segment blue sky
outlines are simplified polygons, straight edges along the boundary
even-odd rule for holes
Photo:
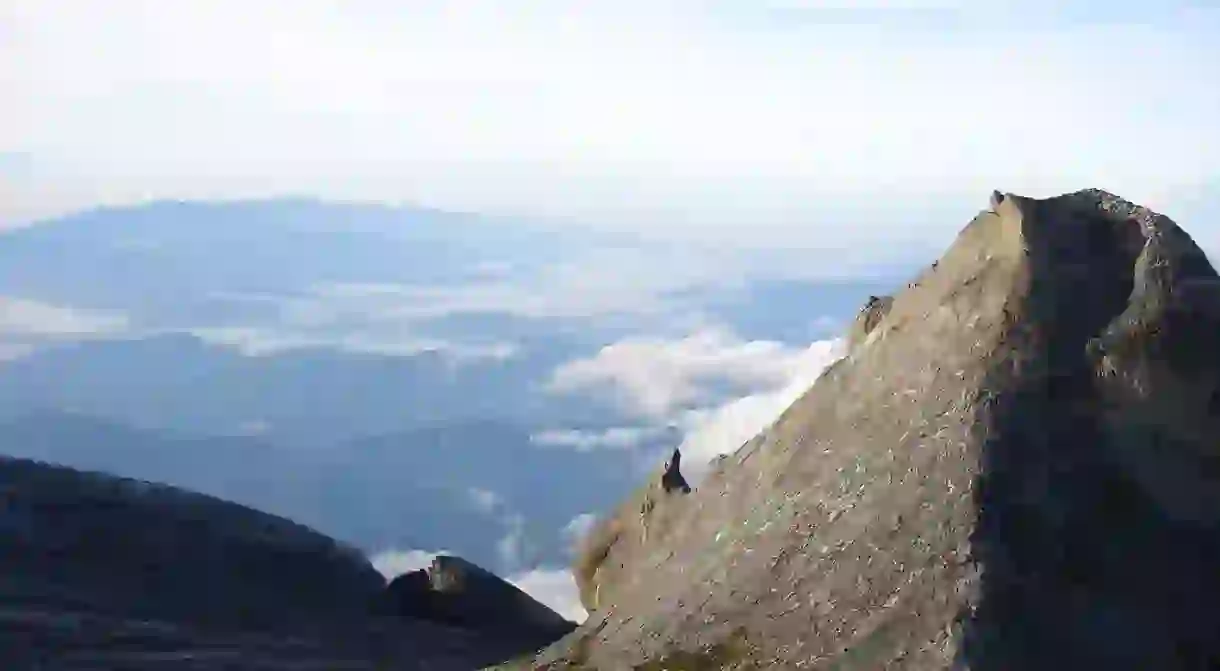
[[[241,198],[291,194],[563,217],[599,226],[744,244],[841,248],[854,243],[902,244],[950,234],[982,206],[992,188],[1040,196],[1096,185],[1174,214],[1203,238],[1217,233],[1188,219],[1214,202],[1220,170],[1220,12],[1200,3],[904,0],[822,1],[817,0],[420,2],[300,0],[79,3],[72,0],[6,0],[0,4],[0,86],[0,227],[89,205],[159,198]]]

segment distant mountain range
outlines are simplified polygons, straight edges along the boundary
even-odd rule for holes
[[[189,483],[199,491],[293,519],[318,529],[338,529],[340,539],[367,549],[433,547],[443,540],[447,549],[464,555],[488,557],[503,565],[495,544],[523,524],[519,562],[562,558],[567,543],[557,532],[577,514],[610,506],[616,493],[631,486],[635,475],[614,452],[539,448],[531,444],[529,432],[510,424],[488,421],[435,426],[313,450],[290,449],[255,438],[231,436],[183,436],[144,431],[85,416],[60,413],[38,413],[0,424],[0,444],[6,454],[95,470],[102,469],[153,482]]]
[[[547,382],[559,367],[627,338],[677,338],[710,325],[746,342],[766,340],[795,350],[836,333],[868,295],[893,283],[888,279],[812,281],[724,251],[667,247],[569,225],[547,225],[419,209],[277,200],[227,203],[166,203],[84,212],[0,235],[0,452],[184,486],[298,520],[367,550],[450,550],[499,571],[568,562],[569,524],[579,516],[609,508],[683,436],[681,427],[639,415],[605,394],[551,393]],[[531,437],[547,432],[603,432],[654,422],[617,448],[543,444]],[[705,403],[727,402],[750,387],[709,379]]]
[[[588,402],[530,392],[552,368],[577,355],[579,349],[557,337],[521,356],[455,363],[442,352],[422,352],[408,357],[354,352],[318,346],[265,356],[247,356],[233,347],[209,343],[186,333],[130,340],[112,340],[59,344],[7,363],[0,375],[0,416],[12,418],[36,410],[64,410],[113,419],[138,427],[210,435],[256,435],[289,445],[317,446],[424,425],[494,419],[542,425],[559,420],[590,422],[602,413],[591,412]]]

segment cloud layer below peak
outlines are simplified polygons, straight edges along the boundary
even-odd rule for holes
[[[803,349],[772,341],[744,341],[725,331],[707,331],[676,339],[632,338],[606,346],[590,358],[569,362],[556,370],[549,385],[552,393],[605,393],[625,408],[636,413],[645,424],[639,428],[611,430],[600,434],[570,431],[551,431],[534,437],[536,442],[585,449],[607,446],[627,447],[640,443],[640,436],[674,427],[682,432],[681,444],[690,477],[697,480],[715,456],[730,453],[763,430],[815,383],[824,370],[845,353],[843,340],[834,339],[815,342]]]
[[[670,416],[677,410],[709,400],[708,383],[721,382],[741,390],[779,384],[786,380],[805,354],[773,341],[743,341],[722,330],[706,330],[675,340],[652,337],[627,339],[605,346],[591,358],[570,362],[555,371],[549,383],[550,390],[559,394],[607,388],[626,408],[653,419]]]

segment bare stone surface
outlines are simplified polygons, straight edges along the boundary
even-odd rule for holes
[[[893,298],[889,296],[870,296],[864,307],[860,311],[848,332],[847,339],[849,346],[856,346],[862,343],[878,326],[888,313],[893,303]]]
[[[594,530],[575,569],[591,616],[583,626],[532,660],[503,668],[568,669],[974,669],[1220,669],[1220,391],[1220,279],[1192,239],[1171,220],[1102,191],[1088,190],[1041,201],[998,192],[944,254],[880,311],[862,313],[850,350],[769,428],[718,465],[690,496],[668,496],[654,477]]]

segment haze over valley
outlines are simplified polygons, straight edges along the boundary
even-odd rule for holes
[[[331,204],[303,199],[206,204],[170,202],[88,211],[0,234],[0,315],[0,437],[11,454],[182,486],[289,517],[361,547],[392,573],[435,551],[452,551],[508,575],[523,575],[564,588],[570,546],[592,517],[618,500],[674,446],[685,444],[695,464],[751,436],[834,356],[830,342],[851,318],[861,297],[882,290],[888,277],[825,279],[766,269],[756,256],[652,242],[628,234],[559,230],[530,222],[408,208]]]
[[[1010,308],[1076,346],[1141,309],[1150,248],[1190,267],[1164,283],[1189,293],[1214,275],[1203,261],[1220,258],[1219,10],[1197,2],[1125,3],[917,0],[895,3],[809,1],[415,2],[304,0],[80,3],[73,0],[0,1],[0,454],[178,487],[293,520],[323,537],[202,499],[3,460],[12,488],[0,492],[0,540],[24,548],[26,519],[61,520],[59,503],[38,482],[139,510],[152,529],[172,530],[214,504],[221,523],[207,531],[251,557],[301,559],[301,576],[336,575],[356,592],[338,600],[362,613],[366,591],[461,630],[471,613],[437,585],[460,573],[538,628],[515,654],[569,630],[477,568],[499,575],[574,623],[599,599],[686,628],[697,560],[677,538],[722,539],[784,488],[822,492],[818,516],[865,492],[813,481],[816,463],[864,474],[864,452],[927,437],[914,424],[889,438],[891,416],[923,421],[935,402],[1001,387],[1025,403],[1024,386],[992,378],[1017,359],[1077,366],[1058,378],[1086,387],[1076,359],[1009,342]],[[966,466],[937,482],[955,496],[995,465],[981,433],[959,441]],[[1072,329],[1060,303],[1037,293],[1075,277],[1092,322]],[[716,574],[725,600],[762,584],[745,558]],[[676,447],[694,496],[689,508],[656,478]],[[621,648],[592,652],[610,667],[643,650],[628,616],[613,633]],[[990,352],[932,350],[969,341],[980,315],[994,320]],[[180,558],[151,532],[120,537],[171,565]],[[858,528],[902,527],[897,497]],[[961,433],[998,427],[956,405]],[[971,536],[963,516],[934,520],[964,544]],[[48,496],[45,510],[8,503],[8,491]],[[684,531],[648,540],[649,514]],[[654,578],[673,603],[631,591]],[[104,541],[125,523],[116,517],[89,528]],[[940,360],[962,359],[957,380],[943,381]],[[1164,548],[1195,542],[1192,533],[1168,531]],[[810,468],[748,462],[756,452]],[[408,638],[451,645],[425,627]],[[595,610],[580,640],[611,616]],[[1063,224],[1037,240],[1033,222]],[[799,547],[775,536],[772,550]]]

